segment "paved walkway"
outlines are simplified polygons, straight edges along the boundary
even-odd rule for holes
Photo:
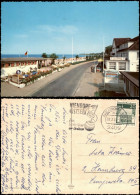
[[[103,84],[103,73],[95,73],[91,72],[91,68],[87,68],[89,69],[86,71],[81,79],[77,88],[73,95],[73,96],[78,97],[76,96],[80,96],[95,97],[95,93],[99,91],[99,85],[102,84]]]

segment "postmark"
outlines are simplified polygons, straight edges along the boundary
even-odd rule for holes
[[[112,106],[108,108],[104,110],[104,111],[101,116],[101,123],[104,129],[108,131],[110,133],[114,133],[114,134],[122,132],[126,127],[127,126],[127,122],[128,120],[126,111],[122,108],[116,106]]]
[[[122,102],[117,102],[117,107],[119,112],[119,108],[122,108],[127,114],[127,121],[122,118],[117,117],[116,123],[117,121],[117,123],[121,121],[121,123],[125,123],[124,124],[126,123],[128,125],[135,125],[135,121],[136,109],[136,103],[132,103]]]
[[[94,105],[81,103],[72,103],[70,105],[71,107],[70,112],[71,114],[71,118],[69,122],[69,127],[70,125],[69,129],[76,130],[84,131],[85,130],[90,131],[94,130],[95,126],[95,124],[98,118],[97,119],[96,111],[98,107],[98,105]]]

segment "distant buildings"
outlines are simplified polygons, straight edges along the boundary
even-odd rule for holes
[[[71,63],[74,62],[72,63],[77,62],[81,62],[86,60],[86,57],[78,57],[77,60],[75,56],[74,58],[69,58],[61,59],[57,59],[55,60],[55,64],[60,64],[67,63]]]
[[[112,51],[110,56],[111,56],[109,60],[105,60],[106,69],[108,70],[125,71],[131,71],[138,72],[139,70],[139,36],[136,37],[132,39],[130,38],[114,38],[112,46]]]

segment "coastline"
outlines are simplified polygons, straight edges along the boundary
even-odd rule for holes
[[[27,56],[26,56],[23,54],[1,54],[1,59],[4,58],[14,58],[23,57],[27,57]],[[72,58],[72,54],[55,54],[57,55],[59,60],[62,59],[63,59],[64,56],[67,58],[65,59]],[[41,55],[43,54],[29,54],[28,53],[28,57],[35,57],[39,58],[37,57],[43,57]],[[85,55],[75,54],[73,54],[73,58],[77,55],[80,57],[85,57]],[[49,53],[48,56],[50,55]]]

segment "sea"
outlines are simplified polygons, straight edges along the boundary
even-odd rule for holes
[[[1,54],[1,58],[9,58],[24,57],[43,57],[41,55],[43,54],[28,54],[28,56],[26,56],[23,54]],[[62,59],[65,55],[66,58],[72,58],[72,54],[56,54],[58,57],[58,59]],[[73,54],[73,58],[74,57],[77,55],[80,57],[85,57],[85,55],[79,54]],[[49,54],[48,55],[49,57]]]

